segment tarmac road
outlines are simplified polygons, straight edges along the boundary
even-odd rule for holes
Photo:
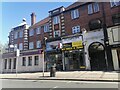
[[[118,88],[118,82],[105,82],[89,81],[71,81],[55,80],[20,80],[6,79],[2,79],[2,88],[49,88],[49,90],[53,90],[52,89],[56,90],[58,88]]]

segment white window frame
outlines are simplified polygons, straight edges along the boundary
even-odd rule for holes
[[[14,39],[17,39],[18,37],[18,32],[15,32],[14,35]]]
[[[80,26],[78,25],[73,27],[72,28],[72,32],[73,34],[80,33]]]
[[[99,10],[99,4],[100,3],[96,2],[93,4],[94,12],[98,12]]]
[[[44,32],[49,32],[49,24],[45,24],[44,27]]]
[[[56,30],[54,31],[54,37],[59,37],[60,35],[60,30]],[[58,36],[55,35],[57,32],[58,34]]]
[[[89,4],[88,7],[88,14],[93,14],[93,9],[92,4]]]
[[[41,48],[41,41],[40,40],[36,42],[36,48]]]
[[[23,36],[23,31],[20,31],[19,33],[19,37],[22,38]]]
[[[34,34],[34,29],[30,29],[29,32],[29,36],[33,36]]]
[[[73,10],[71,12],[71,18],[74,19],[79,17],[79,10],[77,9]]]
[[[53,17],[53,24],[56,25],[54,24],[59,24],[60,22],[60,16],[57,16]]]
[[[41,34],[41,27],[37,27],[39,28],[36,28],[36,34]]]
[[[23,43],[19,43],[19,50],[23,50]]]
[[[29,42],[29,49],[34,49],[34,43],[33,42]]]
[[[119,1],[117,0],[110,0],[111,7],[119,6],[120,4],[120,0]]]

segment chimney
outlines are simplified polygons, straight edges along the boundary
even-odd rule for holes
[[[32,13],[31,16],[31,25],[35,24],[36,20],[36,16],[35,13]]]

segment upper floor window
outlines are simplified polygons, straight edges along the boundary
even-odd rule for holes
[[[29,45],[29,49],[33,49],[34,47],[34,46],[33,42],[30,42]]]
[[[18,37],[18,32],[15,32],[14,35],[14,39],[17,39]]]
[[[99,4],[97,2],[93,4],[94,12],[98,12],[99,10]]]
[[[119,13],[112,15],[113,24],[115,25],[120,24],[120,13]]]
[[[40,34],[41,27],[38,27],[36,30],[36,34]]]
[[[54,31],[54,37],[59,37],[60,35],[60,30],[56,30],[58,31]]]
[[[81,32],[80,31],[80,26],[75,26],[73,27],[72,28],[72,32],[73,34]]]
[[[35,30],[31,29],[29,31],[29,36],[33,36],[34,35],[34,31]]]
[[[93,14],[94,12],[98,12],[99,10],[99,3],[95,2],[96,3],[90,4],[88,6],[88,14]]]
[[[58,24],[60,21],[60,17],[59,16],[55,16],[54,18],[53,16],[53,24]]]
[[[77,8],[76,10],[72,10],[71,13],[71,18],[74,19],[79,17],[79,12]]]
[[[19,50],[23,50],[23,43],[20,43],[19,46]]]
[[[44,27],[44,32],[49,32],[49,24],[45,24]]]
[[[120,0],[110,0],[111,7],[119,6],[120,4]]]
[[[21,31],[20,30],[19,35],[20,38],[23,37],[23,31]]]
[[[36,43],[37,47],[36,45],[37,48],[41,48],[41,41],[37,41]]]

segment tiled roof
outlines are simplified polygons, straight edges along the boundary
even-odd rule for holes
[[[65,10],[68,10],[76,7],[86,3],[87,2],[76,2],[72,4],[65,8]]]
[[[31,26],[29,27],[31,28],[44,25],[45,23],[49,22],[49,17],[48,17],[46,18],[45,18]]]

